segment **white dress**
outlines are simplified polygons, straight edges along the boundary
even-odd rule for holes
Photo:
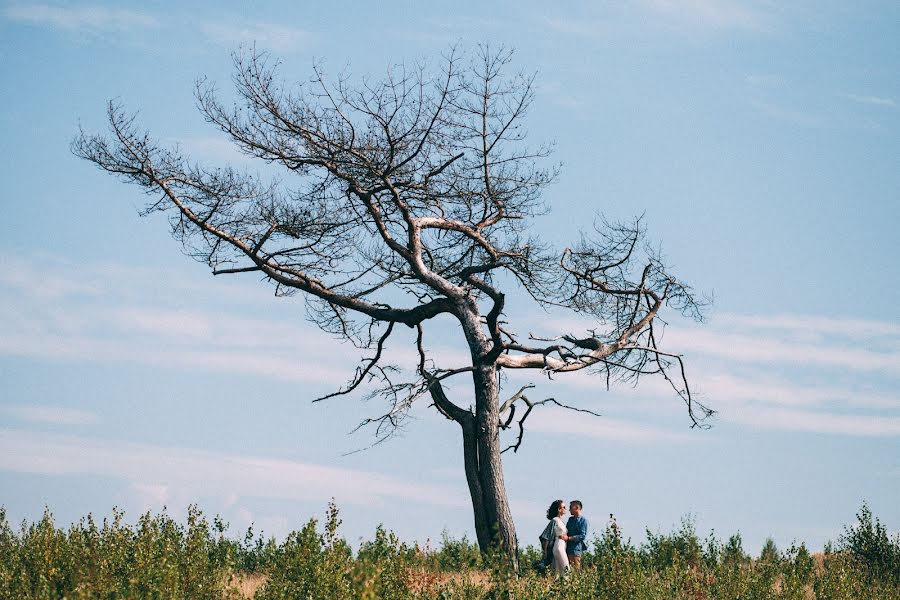
[[[566,572],[570,566],[566,552],[566,542],[560,537],[568,533],[561,517],[558,516],[553,518],[553,537],[551,538],[553,562],[553,567],[556,572],[562,574]]]

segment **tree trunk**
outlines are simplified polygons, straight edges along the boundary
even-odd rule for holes
[[[500,451],[499,428],[499,390],[495,366],[489,365],[476,368],[473,375],[476,403],[475,417],[462,423],[465,471],[472,502],[478,543],[483,554],[496,549],[506,555],[512,566],[517,566],[517,540],[515,526],[510,513],[505,486]]]

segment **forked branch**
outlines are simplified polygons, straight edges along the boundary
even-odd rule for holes
[[[504,403],[500,412],[501,418],[500,425],[501,429],[508,429],[511,425],[515,412],[515,406],[517,402],[521,402],[525,404],[527,408],[517,422],[518,429],[518,433],[516,441],[502,450],[501,454],[511,449],[516,453],[520,446],[523,440],[525,431],[525,423],[535,407],[547,404],[553,404],[564,409],[589,414],[593,416],[600,417],[599,413],[586,409],[576,407],[562,403],[551,397],[540,401],[532,401],[523,393],[526,389],[533,388],[533,384],[529,384],[524,386]],[[509,410],[509,414],[505,421],[502,420],[503,414]]]

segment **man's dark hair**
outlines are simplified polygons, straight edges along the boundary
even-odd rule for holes
[[[577,509],[583,509],[583,506],[581,501],[579,500],[572,500],[570,503],[570,505],[575,505],[579,508]]]

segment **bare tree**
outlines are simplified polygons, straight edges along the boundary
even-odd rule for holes
[[[645,241],[640,219],[626,225],[601,221],[573,247],[556,252],[529,235],[530,218],[545,210],[540,194],[557,172],[540,166],[550,148],[527,146],[522,121],[533,99],[533,76],[506,74],[512,53],[479,48],[470,58],[448,51],[438,69],[393,67],[381,81],[366,79],[355,85],[344,75],[330,82],[317,65],[309,82],[287,87],[276,76],[278,65],[256,50],[236,54],[233,80],[239,100],[232,107],[221,103],[212,84],[199,80],[195,95],[204,118],[227,134],[244,154],[284,168],[290,179],[269,182],[231,168],[205,169],[153,140],[114,102],[108,107],[111,136],[79,134],[73,142],[73,153],[141,187],[154,198],[145,211],[168,211],[174,237],[196,258],[209,264],[215,274],[256,273],[274,284],[278,294],[304,293],[312,322],[370,352],[346,386],[325,397],[344,395],[365,387],[388,400],[386,412],[365,422],[375,426],[377,441],[390,436],[419,398],[430,398],[436,411],[461,426],[465,469],[480,548],[498,546],[515,560],[516,536],[505,488],[500,454],[520,447],[532,409],[548,403],[588,412],[551,399],[531,401],[524,387],[504,401],[500,376],[503,369],[532,369],[550,375],[589,369],[612,381],[634,381],[645,375],[662,376],[685,403],[691,423],[698,426],[713,412],[692,398],[680,355],[660,349],[659,312],[665,306],[700,320],[702,306],[688,286],[674,278]],[[597,327],[580,335],[521,339],[503,319],[506,294],[511,290],[545,307],[559,307],[591,318]],[[426,348],[426,328],[441,314],[456,322],[471,354],[465,364],[437,365]],[[414,373],[397,371],[385,358],[384,347],[400,324],[415,329],[418,362]],[[446,395],[445,381],[460,375],[471,379],[475,406],[466,408]],[[513,442],[503,449],[500,432],[510,428]]]

